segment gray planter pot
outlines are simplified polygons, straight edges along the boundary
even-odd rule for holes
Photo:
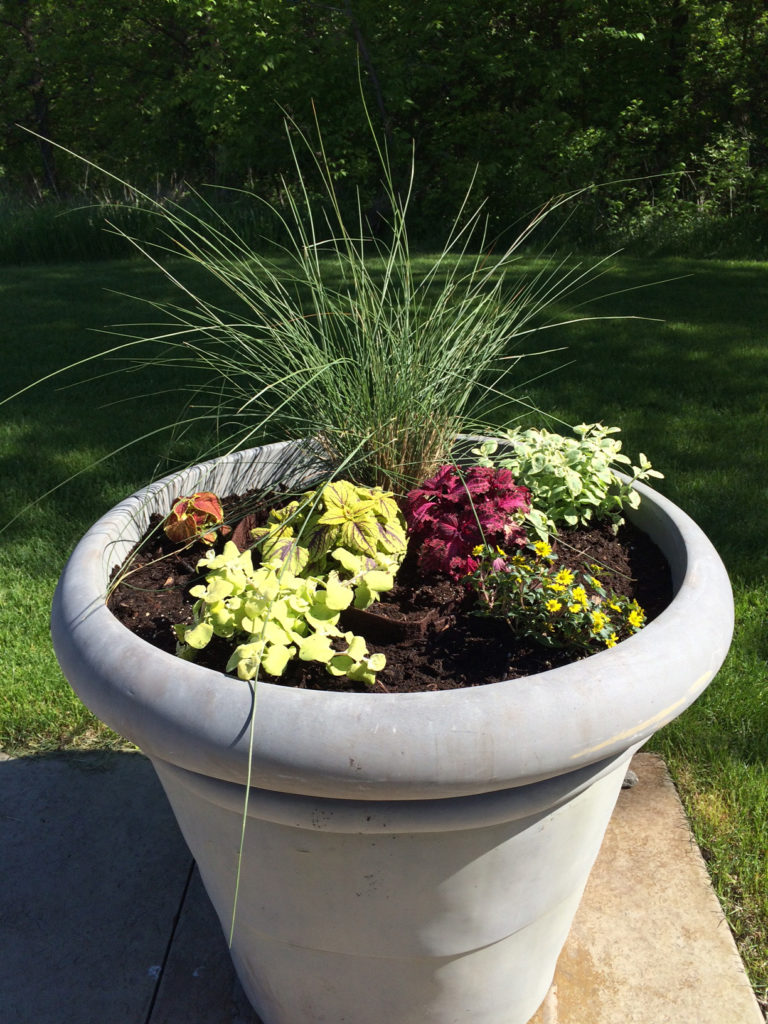
[[[631,639],[580,662],[526,678],[465,690],[405,695],[320,693],[260,682],[256,688],[155,650],[121,626],[103,604],[107,580],[144,530],[151,511],[167,511],[176,495],[205,489],[225,494],[304,477],[311,471],[294,445],[273,445],[196,467],[133,496],[108,513],[82,538],[63,572],[53,603],[52,634],[61,668],[82,700],[109,725],[138,744],[154,764],[225,930],[229,931],[253,722],[248,818],[232,956],[245,990],[266,1024],[380,1024],[525,1023],[544,999],[631,757],[650,736],[689,706],[713,678],[727,653],[734,623],[731,590],[722,562],[700,529],[674,505],[641,485],[642,505],[632,517],[659,544],[672,565],[676,597],[666,612]]]

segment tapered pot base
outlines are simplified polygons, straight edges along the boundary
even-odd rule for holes
[[[265,1024],[336,1022],[387,1024],[526,1024],[544,998],[622,784],[631,752],[556,785],[539,783],[487,796],[409,803],[314,799],[254,790],[249,796],[243,855],[239,856],[246,788],[209,780],[158,760],[154,764],[226,934],[230,933],[239,863],[239,881],[232,948],[233,961],[246,993]]]

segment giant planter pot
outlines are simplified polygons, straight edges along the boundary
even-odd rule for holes
[[[683,512],[645,486],[634,521],[656,541],[671,562],[676,598],[664,613],[631,639],[579,662],[529,677],[468,689],[403,695],[314,692],[259,681],[254,692],[248,684],[157,651],[124,628],[104,606],[110,572],[132,548],[154,511],[166,512],[176,495],[204,489],[226,494],[308,478],[312,468],[293,445],[271,445],[196,467],[131,496],[96,523],[75,549],[62,575],[53,603],[52,636],[61,668],[87,706],[114,729],[137,743],[153,763],[226,932],[232,917],[243,811],[247,800],[247,822],[231,953],[241,982],[264,1024],[454,1024],[526,1024],[545,996],[632,755],[655,732],[690,705],[715,675],[728,650],[734,622],[727,572],[707,538]]]

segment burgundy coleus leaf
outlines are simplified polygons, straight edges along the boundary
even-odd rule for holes
[[[438,518],[447,505],[464,502],[466,498],[466,491],[454,466],[443,465],[434,476],[424,481],[422,485],[408,493],[405,504],[405,515],[412,532],[423,524]]]
[[[510,523],[506,528],[504,532],[504,545],[508,547],[513,545],[517,546],[521,546],[525,544],[527,540],[527,536],[524,526],[518,523]]]
[[[530,507],[530,491],[516,484],[509,470],[475,466],[462,471],[452,465],[443,465],[436,474],[406,496],[405,513],[410,535],[420,543],[419,566],[423,572],[441,571],[457,579],[470,574],[478,565],[471,552],[480,543],[506,545],[524,543],[525,532],[518,520]]]
[[[213,492],[197,492],[189,497],[180,497],[175,500],[164,525],[164,531],[169,539],[175,543],[184,543],[193,539],[199,539],[211,545],[215,539],[215,534],[210,529],[223,523],[223,511],[218,497]]]
[[[485,502],[476,509],[477,520],[483,535],[487,537],[491,537],[503,532],[510,517],[490,502]]]
[[[494,471],[492,467],[473,467],[466,472],[463,478],[462,484],[472,497],[476,497],[480,495],[485,494],[492,488],[494,481],[493,477]]]

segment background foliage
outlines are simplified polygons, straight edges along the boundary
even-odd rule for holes
[[[557,193],[589,184],[639,179],[595,191],[568,229],[585,241],[598,229],[659,246],[716,251],[737,237],[757,254],[768,241],[768,94],[761,86],[762,69],[768,66],[768,8],[758,0],[516,0],[420,0],[336,0],[0,0],[0,53],[4,53],[4,73],[0,78],[0,202],[17,212],[44,197],[70,204],[99,191],[82,166],[18,130],[22,124],[158,194],[183,195],[186,182],[252,186],[273,200],[280,197],[280,174],[288,163],[282,109],[306,127],[316,104],[338,180],[361,187],[374,220],[383,202],[363,125],[356,79],[359,65],[368,102],[394,155],[393,166],[407,168],[414,143],[418,170],[416,231],[425,241],[456,207],[477,166],[477,195],[486,196],[493,227],[504,227]]]

